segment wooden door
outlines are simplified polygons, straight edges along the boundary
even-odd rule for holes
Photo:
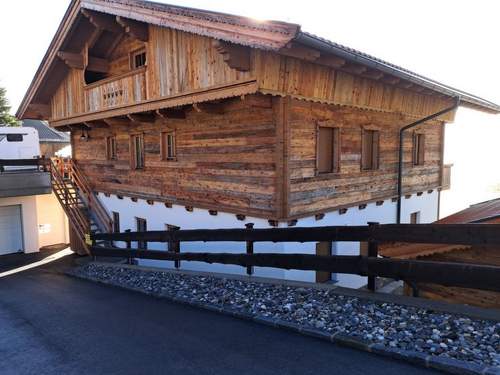
[[[330,256],[331,255],[332,247],[332,243],[330,242],[318,242],[316,245],[316,255]],[[316,271],[316,282],[319,283],[324,283],[330,281],[332,276],[330,272],[320,271]]]

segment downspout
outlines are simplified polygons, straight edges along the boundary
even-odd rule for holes
[[[460,101],[460,97],[456,97],[453,105],[440,111],[426,117],[418,120],[401,128],[399,132],[399,149],[398,170],[397,193],[397,224],[401,224],[401,211],[402,205],[401,201],[402,195],[402,186],[403,164],[403,140],[405,131],[426,122],[443,115],[458,108]]]

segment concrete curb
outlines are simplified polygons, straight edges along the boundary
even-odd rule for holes
[[[451,374],[460,375],[500,375],[500,367],[483,366],[473,363],[442,356],[432,356],[421,352],[411,351],[388,347],[381,344],[372,343],[357,337],[347,335],[341,332],[329,332],[311,327],[303,326],[290,322],[269,317],[254,315],[248,313],[188,299],[173,297],[113,283],[105,280],[82,276],[70,271],[66,271],[66,275],[80,279],[118,288],[124,290],[137,292],[158,298],[167,300],[196,308],[199,308],[253,322],[276,328],[289,330],[298,333],[333,343],[343,347],[347,347],[387,357],[407,363],[418,366],[437,370]]]

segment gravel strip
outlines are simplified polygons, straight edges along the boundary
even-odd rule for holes
[[[377,302],[341,295],[331,290],[243,281],[212,276],[203,276],[157,271],[149,271],[124,267],[90,263],[72,270],[74,275],[174,299],[188,300],[195,303],[238,312],[245,315],[267,319],[275,319],[295,324],[306,330],[311,329],[329,334],[343,335],[390,348],[395,350],[400,349],[445,358],[451,358],[483,366],[500,367],[500,323],[475,319],[413,307]]]

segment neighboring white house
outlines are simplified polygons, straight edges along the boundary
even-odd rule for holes
[[[67,220],[63,210],[52,192],[50,177],[50,173],[42,170],[37,166],[0,166],[0,255],[18,252],[35,252],[44,246],[69,242]],[[40,153],[39,139],[37,130],[29,127],[0,127],[0,159],[34,159],[39,157]]]

